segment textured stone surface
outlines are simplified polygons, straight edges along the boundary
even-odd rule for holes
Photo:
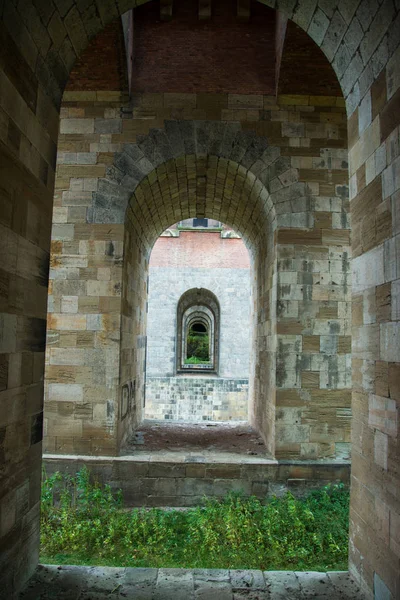
[[[37,558],[38,534],[36,505],[39,496],[40,454],[38,437],[41,403],[40,384],[43,372],[44,320],[46,303],[44,290],[46,277],[34,275],[38,249],[48,252],[50,236],[51,202],[54,180],[54,163],[58,124],[57,114],[64,85],[77,54],[102,27],[133,5],[128,0],[88,2],[78,4],[72,0],[58,0],[52,3],[35,0],[34,4],[12,1],[0,2],[1,34],[0,130],[2,171],[1,222],[6,231],[1,234],[2,278],[2,310],[7,313],[7,340],[2,342],[2,382],[8,368],[10,385],[1,392],[2,410],[1,433],[4,446],[5,466],[1,496],[5,503],[28,481],[31,488],[30,503],[18,517],[10,533],[2,537],[2,590],[10,597],[32,570]],[[398,39],[399,1],[353,0],[325,1],[296,3],[288,0],[279,4],[279,9],[290,18],[294,15],[318,45],[322,45],[338,10],[348,28],[356,18],[362,30],[358,47],[348,43],[347,54],[342,47],[348,37],[335,27],[342,39],[337,52],[346,60],[333,61],[344,93],[350,122],[371,86],[373,122],[362,134],[363,141],[358,145],[358,134],[352,126],[352,197],[356,202],[366,185],[366,162],[382,143],[386,145],[387,165],[368,185],[384,182],[384,199],[396,203],[398,145],[393,136],[398,130],[397,90],[399,82]],[[398,504],[391,491],[398,489],[398,437],[388,436],[388,472],[375,462],[374,430],[366,424],[370,395],[376,395],[374,371],[382,361],[379,328],[374,310],[375,283],[353,297],[355,353],[353,360],[353,489],[351,523],[350,566],[367,595],[372,593],[376,573],[394,598],[399,596],[399,554],[395,526],[399,515]],[[354,256],[367,255],[376,248],[384,247],[384,280],[379,285],[398,281],[398,232],[390,225],[387,213],[391,211],[369,203],[360,209],[359,221],[353,225],[352,244]],[[107,138],[116,134],[101,134],[107,137],[90,142],[79,140],[86,152],[108,152],[116,152],[119,141]],[[55,332],[65,347],[81,349],[79,345],[89,343],[88,331]],[[93,179],[106,170],[104,166],[86,165],[79,175],[88,174],[85,191],[91,191]],[[396,392],[397,362],[387,363],[388,380],[386,399]],[[113,226],[101,232],[90,229],[89,240],[113,241]],[[272,118],[257,126],[274,141],[278,128]],[[259,380],[262,393],[274,391],[275,382],[262,374],[270,372],[263,369]],[[273,404],[257,415],[261,424],[271,422],[275,418]],[[263,327],[268,328],[271,321],[264,317],[261,307],[267,305],[268,296],[260,285],[262,301],[258,314]],[[61,24],[59,37],[49,26],[53,47],[43,29],[55,19]],[[186,118],[181,98],[173,98],[175,118]],[[62,165],[59,172],[67,189],[72,172],[69,165]],[[288,108],[309,106],[303,99],[289,97],[285,99]],[[312,182],[307,185],[314,190],[317,183],[331,196],[332,182]],[[148,124],[133,124],[130,129],[139,135],[147,132]],[[290,148],[314,148],[311,135],[309,147],[294,138]],[[339,138],[339,131],[332,125],[328,138],[333,145]],[[259,338],[263,353],[271,351],[267,336]],[[392,528],[391,537],[382,536],[382,520]],[[105,96],[91,91],[87,101],[104,100]],[[230,118],[238,131],[238,116],[230,112],[223,117]],[[264,107],[276,105],[276,98],[264,97]],[[275,178],[273,190],[283,185],[281,172]],[[382,348],[388,358],[390,349],[384,345],[394,338],[387,335]],[[29,172],[32,177],[23,191],[20,186]],[[228,148],[231,140],[228,133],[221,144]],[[108,99],[118,102],[119,94],[111,92]],[[364,511],[366,496],[374,499]],[[268,177],[260,171],[260,180],[268,181]],[[204,118],[204,112],[197,112],[195,119]],[[369,163],[368,176],[374,175]],[[255,117],[250,108],[248,118]],[[36,258],[28,264],[26,257]],[[73,229],[79,232],[80,222]]]
[[[347,573],[313,573],[245,570],[241,571],[230,570],[204,569],[189,570],[181,569],[160,569],[96,567],[84,567],[40,565],[28,585],[20,594],[19,600],[49,600],[65,598],[72,600],[94,600],[133,597],[138,600],[172,600],[176,599],[189,600],[237,600],[241,599],[266,600],[278,600],[282,599],[299,600],[306,598],[332,598],[339,597],[343,600],[360,600],[364,598],[354,582],[350,580]]]
[[[323,461],[276,461],[269,458],[264,446],[241,440],[242,447],[234,452],[225,447],[221,449],[218,442],[206,444],[204,440],[196,445],[193,441],[180,445],[164,443],[170,450],[148,448],[152,442],[146,443],[146,429],[144,429],[144,438],[141,430],[131,442],[129,452],[126,456],[115,458],[107,456],[86,458],[78,455],[45,455],[44,461],[48,475],[60,471],[74,474],[85,464],[98,481],[109,484],[115,491],[121,488],[126,506],[197,506],[203,504],[206,496],[222,498],[231,490],[240,491],[246,496],[254,495],[260,498],[276,495],[284,495],[288,490],[300,496],[312,490],[331,483],[349,483],[350,465],[347,460]],[[171,434],[156,422],[164,442]],[[231,435],[229,439],[234,443],[235,436]],[[258,439],[254,432],[252,437]]]
[[[250,420],[260,428],[271,450],[280,456],[312,458],[341,454],[349,441],[349,395],[344,393],[342,403],[324,411],[331,434],[327,444],[319,427],[311,424],[331,391],[350,389],[349,321],[346,317],[350,299],[349,235],[344,114],[335,97],[280,96],[277,106],[249,115],[263,97],[236,94],[228,97],[228,110],[218,103],[214,123],[196,120],[161,120],[158,115],[173,116],[173,105],[179,101],[194,117],[197,103],[215,102],[215,95],[136,95],[132,120],[121,119],[122,134],[82,136],[73,142],[61,137],[61,150],[68,150],[68,169],[79,169],[65,190],[63,170],[55,205],[65,210],[59,227],[68,227],[65,241],[54,247],[52,263],[51,315],[49,333],[50,363],[76,359],[64,344],[86,346],[84,363],[92,369],[92,378],[85,381],[92,424],[82,429],[82,449],[108,453],[107,446],[117,448],[141,420],[144,386],[142,367],[146,333],[149,337],[147,363],[150,375],[164,375],[154,371],[154,363],[173,373],[175,360],[173,319],[165,313],[175,293],[184,292],[186,278],[173,269],[165,282],[161,276],[149,298],[162,299],[162,312],[156,321],[164,322],[165,336],[152,345],[155,335],[151,320],[146,332],[146,288],[148,257],[153,240],[170,225],[189,216],[208,216],[235,226],[241,232],[252,254],[258,282],[253,291],[252,313],[259,314],[257,351],[261,386],[250,383]],[[237,301],[246,301],[245,284],[240,283],[238,300],[221,278],[224,273],[214,251],[211,275],[207,285],[204,268],[194,286],[211,287],[223,301],[222,322],[236,324],[229,311],[244,316],[244,309]],[[243,323],[240,337],[228,351],[224,326],[221,338],[220,375],[231,377],[246,365],[250,336]],[[76,425],[65,424],[68,434],[53,436],[52,425],[59,409],[54,401],[50,406],[46,449],[64,453],[80,451]],[[105,355],[121,363],[120,382],[124,391],[117,390],[110,370],[105,375],[98,371]],[[85,163],[88,150],[108,165],[106,178],[95,179],[91,164]],[[63,109],[67,120],[74,115],[83,92],[69,92]],[[75,320],[67,313],[77,302],[64,297],[78,295],[78,313],[87,316],[78,322],[85,330],[67,329]],[[97,117],[112,115],[110,97],[96,104]],[[260,399],[274,397],[275,373],[280,395],[279,411]],[[304,388],[302,396],[298,396],[297,429],[293,427],[293,391]],[[303,336],[315,338],[316,347],[310,352],[302,349]],[[79,114],[85,122],[93,108],[85,102]],[[71,210],[79,205],[86,213],[87,225]],[[125,210],[134,190],[127,214],[125,243],[121,244]],[[181,155],[183,151],[209,153],[208,158]],[[72,420],[85,418],[74,407],[69,414]],[[97,388],[96,413],[90,406],[93,390]],[[276,249],[271,235],[277,225],[280,229]],[[93,207],[88,206],[87,188],[93,189]],[[312,386],[327,391],[319,397],[311,393]],[[276,418],[279,435],[275,446],[273,422]],[[67,280],[79,276],[78,291]],[[229,279],[240,272],[230,263]],[[118,346],[119,313],[122,325],[120,350]],[[288,114],[287,106],[308,108]],[[268,134],[273,135],[276,146],[268,146]],[[150,113],[161,126],[154,130]],[[235,120],[251,119],[239,128]],[[108,438],[101,440],[100,429],[105,429]],[[161,242],[176,243],[175,238],[164,238]],[[123,253],[125,257],[122,274],[119,268]],[[195,190],[190,182],[197,172]],[[140,231],[146,222],[145,239]],[[90,348],[91,338],[97,350]],[[222,240],[226,245],[237,241]],[[70,337],[60,337],[68,330]]]
[[[200,378],[179,376],[180,377],[160,377],[146,375],[146,393],[145,416],[149,419],[190,420],[195,422],[208,421],[245,421],[248,416],[248,389],[249,383],[248,379],[204,377]]]

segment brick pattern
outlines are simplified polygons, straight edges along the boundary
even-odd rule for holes
[[[294,494],[301,495],[310,490],[332,483],[348,484],[350,476],[349,464],[282,464],[255,456],[233,461],[231,453],[229,462],[212,461],[204,455],[204,462],[193,462],[193,456],[175,452],[171,458],[164,456],[159,462],[155,455],[141,453],[140,459],[132,457],[124,457],[113,459],[91,457],[90,462],[74,457],[59,457],[55,455],[47,455],[44,459],[46,472],[50,475],[58,470],[75,474],[85,463],[98,482],[110,484],[114,490],[121,489],[127,506],[197,506],[203,504],[205,496],[223,497],[231,490],[242,490],[245,495],[254,495],[260,498],[285,494],[288,489]]]
[[[146,395],[145,416],[150,419],[188,421],[246,421],[248,416],[248,379],[201,378],[189,377],[148,377],[146,379]]]
[[[220,232],[212,232],[180,231],[178,237],[160,237],[153,246],[150,259],[150,268],[173,268],[184,267],[217,269],[250,269],[249,255],[246,247],[241,239],[222,237]]]
[[[135,10],[135,69],[132,83],[134,92],[169,92],[186,93],[200,90],[207,93],[236,93],[253,94],[258,93],[273,94],[275,89],[275,11],[259,3],[252,3],[252,17],[250,23],[238,22],[236,4],[228,0],[220,0],[212,6],[212,19],[199,21],[198,16],[198,0],[173,0],[173,18],[167,22],[160,21],[159,14],[160,8],[159,3],[146,3]],[[226,61],[227,54],[231,60]]]
[[[211,309],[216,318],[215,333],[217,352],[214,362],[218,376],[226,378],[248,378],[250,357],[251,331],[250,306],[251,288],[249,254],[241,239],[221,239],[219,233],[182,232],[179,238],[158,238],[150,257],[148,311],[147,344],[147,374],[153,376],[171,376],[176,374],[177,360],[183,333],[178,333],[179,324],[186,310],[195,304],[203,304]],[[244,255],[247,268],[239,268],[231,263],[229,248],[233,245],[233,257]],[[202,253],[189,254],[193,247],[191,243],[195,243],[197,247],[207,251],[208,258],[206,262],[201,261]],[[167,265],[158,266],[157,251],[170,260]],[[186,252],[190,262],[175,260]],[[204,289],[211,293],[203,296],[199,289]],[[214,297],[219,305],[214,307],[211,303]],[[208,264],[212,256],[213,264]]]
[[[103,427],[110,439],[124,441],[142,417],[141,405],[144,392],[143,368],[146,330],[147,276],[150,251],[157,236],[171,224],[192,216],[206,216],[228,223],[244,236],[253,257],[256,280],[253,311],[257,318],[256,346],[252,377],[259,383],[249,391],[254,397],[251,418],[263,434],[270,451],[283,458],[300,457],[342,456],[349,439],[350,399],[350,334],[348,317],[350,297],[347,165],[345,115],[340,97],[281,96],[278,100],[265,96],[166,94],[143,94],[134,96],[132,118],[118,118],[117,105],[111,92],[95,118],[91,117],[93,92],[66,92],[62,114],[55,206],[62,222],[54,225],[53,238],[57,253],[51,278],[65,277],[67,282],[52,281],[54,311],[49,320],[49,361],[71,361],[75,351],[59,347],[60,334],[93,330],[95,350],[81,351],[83,361],[92,368],[91,375],[107,391],[97,394],[98,411],[103,410],[103,421],[88,407],[89,419],[97,423],[97,440]],[[69,414],[75,429],[55,436],[51,425],[64,403],[57,399],[49,412],[48,451],[68,452],[71,442],[101,453],[101,445],[90,445],[90,435],[78,432],[77,419],[88,432],[88,420],[73,410]],[[120,386],[136,387],[135,407],[129,419],[120,419],[118,380],[109,375],[106,384],[93,367],[94,355],[103,357],[107,339],[110,365],[120,361]],[[118,348],[119,322],[117,314],[105,322],[95,301],[121,295],[122,334],[120,356]],[[109,271],[107,245],[121,239],[126,212],[123,273],[116,265]],[[219,118],[214,124],[192,119],[208,116],[210,106]],[[88,257],[87,240],[94,240],[97,255],[95,263]],[[283,391],[279,398],[279,410],[275,413],[275,387]],[[80,383],[85,394],[94,384],[89,379]],[[75,293],[67,279],[71,277],[79,279]],[[67,339],[73,348],[77,343],[75,333]],[[81,315],[79,303],[92,313]],[[99,91],[96,96],[97,111],[101,105]],[[171,118],[187,116],[183,122]],[[69,255],[78,247],[78,255]]]
[[[70,72],[66,90],[69,91],[90,90],[103,91],[128,90],[127,71],[127,61],[125,53],[125,46],[123,30],[121,20],[117,19],[105,27],[103,31],[96,35],[89,45],[82,53]],[[106,70],[103,65],[107,65]]]
[[[359,484],[363,496],[353,494],[350,567],[368,595],[373,591],[374,581],[382,581],[394,598],[399,595],[398,503],[392,491],[398,489],[398,439],[379,431],[376,443],[370,445],[371,433],[378,431],[367,425],[372,367],[378,372],[379,388],[387,386],[378,364],[388,362],[389,394],[397,394],[398,339],[398,231],[396,227],[398,180],[397,171],[398,153],[395,135],[399,112],[396,108],[399,84],[399,6],[397,1],[372,2],[368,0],[337,1],[316,0],[302,3],[281,2],[279,8],[303,28],[322,49],[333,65],[346,100],[351,149],[362,135],[369,146],[368,156],[359,148],[365,162],[393,134],[393,143],[386,157],[385,196],[392,211],[392,228],[387,226],[388,237],[364,253],[372,260],[384,249],[387,281],[381,281],[381,275],[374,279],[361,262],[353,264],[356,282],[364,272],[372,290],[362,307],[361,314],[377,294],[375,288],[390,282],[393,293],[391,300],[391,321],[354,326],[354,338],[362,329],[363,341],[355,346],[356,359],[362,361],[361,373],[356,372],[361,390],[353,396],[355,415],[353,420],[355,447],[353,454],[353,489]],[[134,4],[131,0],[103,0],[97,3],[68,1],[17,3],[13,0],[0,3],[1,25],[14,42],[1,43],[0,127],[1,143],[7,147],[17,165],[22,163],[33,175],[28,194],[42,189],[39,181],[45,182],[52,191],[51,161],[43,160],[48,142],[57,138],[57,110],[69,70],[89,40],[107,24]],[[37,515],[31,513],[23,501],[13,523],[11,536],[2,531],[2,590],[11,597],[33,570],[38,548]],[[33,470],[40,462],[39,453],[32,453],[28,459],[21,450],[25,444],[25,435],[13,435],[16,446],[5,462],[9,473],[19,472],[19,466]],[[357,150],[351,180],[352,201],[366,184],[367,166],[359,162]],[[29,415],[25,412],[10,417],[12,424],[21,432]],[[19,485],[11,474],[5,478],[4,490],[14,495]],[[365,519],[360,515],[366,493],[371,493],[370,512]],[[370,239],[381,240],[377,225],[365,223],[365,231],[371,231]],[[14,502],[5,503],[1,515],[13,515]],[[379,152],[369,166],[379,172],[381,156]],[[13,260],[13,249],[7,245],[3,263]],[[39,498],[39,490],[32,475],[32,500]],[[369,125],[369,93],[371,89],[372,121]],[[16,336],[16,329],[7,330],[7,340]],[[386,441],[388,471],[383,470]],[[22,213],[27,223],[32,222],[27,209]],[[44,313],[45,298],[36,302]],[[384,528],[380,529],[378,515],[383,515]],[[38,211],[48,218],[49,214],[44,206]],[[377,127],[380,131],[379,146],[375,132]],[[33,321],[29,327],[29,335],[35,330]],[[31,535],[27,534],[27,524],[32,524]],[[14,304],[9,314],[16,314],[17,308]],[[357,109],[362,104],[360,124]],[[374,333],[382,327],[382,338]],[[2,373],[7,359],[2,357]],[[379,127],[373,122],[379,114]],[[18,262],[15,273],[21,273]],[[4,297],[12,297],[8,289]],[[389,523],[389,538],[385,533]],[[360,308],[360,300],[354,306]]]
[[[279,94],[294,94],[305,95],[310,94],[326,96],[342,96],[340,86],[332,66],[318,46],[303,29],[290,20],[287,23],[286,32],[279,74],[278,87]],[[298,77],[300,72],[302,76]]]
[[[397,462],[399,433],[399,396],[397,383],[400,379],[400,328],[398,307],[400,230],[398,226],[399,166],[399,125],[398,96],[400,63],[398,50],[367,91],[349,122],[350,143],[349,158],[353,261],[352,345],[353,393],[354,418],[352,422],[353,436],[353,463],[351,523],[355,544],[351,546],[351,561],[353,572],[363,573],[364,581],[371,587],[374,579],[382,580],[386,589],[390,588],[393,598],[400,593],[398,531],[398,508],[388,491],[390,487],[398,488]],[[371,26],[369,41],[379,33],[377,26]],[[393,43],[389,28],[389,35],[380,44]],[[390,18],[390,3],[386,3],[387,12],[381,18]],[[368,45],[362,45],[364,53]]]

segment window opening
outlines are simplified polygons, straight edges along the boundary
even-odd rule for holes
[[[202,322],[195,322],[190,326],[187,334],[186,347],[186,353],[185,364],[206,364],[210,363],[210,341],[208,329]]]

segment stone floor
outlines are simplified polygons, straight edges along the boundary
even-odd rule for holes
[[[320,573],[316,572],[290,572],[247,570],[248,571],[224,570],[146,569],[102,567],[55,566],[41,565],[20,596],[20,600],[106,600],[123,599],[146,600],[321,600],[365,600],[354,583],[345,572]]]
[[[129,442],[129,446],[124,454],[160,451],[208,453],[227,453],[254,456],[267,457],[267,451],[261,436],[246,422],[183,422],[174,421],[170,422],[154,420],[144,420]]]

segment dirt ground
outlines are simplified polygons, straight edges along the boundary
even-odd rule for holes
[[[146,420],[137,430],[130,442],[128,451],[133,453],[165,450],[170,451],[201,452],[226,452],[243,455],[266,456],[266,449],[262,439],[258,433],[246,423],[230,423],[202,422],[198,423],[180,422],[172,422],[168,423],[164,421]]]

